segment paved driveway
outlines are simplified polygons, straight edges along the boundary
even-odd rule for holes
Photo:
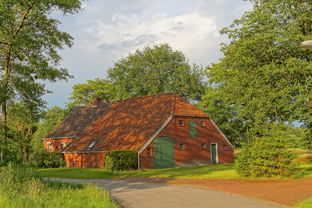
[[[160,183],[142,182],[132,182],[120,180],[100,179],[85,180],[79,179],[51,179],[53,180],[57,180],[65,182],[84,183],[92,183],[108,190],[109,190],[110,194],[122,207],[129,208],[204,208],[277,208],[281,208],[285,206],[242,196],[217,191],[204,188],[182,185]]]

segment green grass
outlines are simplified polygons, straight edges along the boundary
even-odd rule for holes
[[[293,207],[296,208],[311,208],[312,206],[312,198],[309,199],[300,203]]]
[[[177,168],[157,169],[136,170],[126,171],[119,171],[111,172],[104,169],[92,169],[70,168],[57,168],[37,169],[36,171],[40,176],[45,177],[66,178],[87,179],[110,178],[137,177],[162,178],[174,178],[197,179],[237,179],[242,178],[236,172],[234,168],[234,164],[220,164],[216,165],[211,165],[196,167],[181,167]],[[300,177],[312,177],[312,163],[302,163],[300,167]]]
[[[93,185],[71,184],[56,182],[46,182],[34,174],[31,169],[15,167],[11,166],[0,168],[0,207],[11,208],[52,208],[56,207],[63,208],[117,208],[118,206],[112,201],[107,192]]]
[[[37,172],[40,176],[45,177],[75,178],[84,179],[109,178],[135,177],[140,177],[163,178],[189,178],[208,179],[206,178],[215,179],[234,179],[239,177],[235,171],[233,164],[221,164],[217,165],[212,165],[196,167],[181,167],[177,168],[155,169],[136,170],[126,171],[118,171],[110,172],[104,169],[90,169],[68,168],[59,168],[37,169]]]

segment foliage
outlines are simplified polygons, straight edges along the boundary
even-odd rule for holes
[[[63,156],[63,154],[59,152],[40,152],[42,153],[37,153],[32,155],[31,162],[31,164],[35,166],[35,167],[52,168],[64,167],[65,166],[65,162]]]
[[[243,176],[268,177],[276,176],[280,176],[285,177],[295,175],[298,165],[294,160],[298,156],[288,148],[292,146],[291,145],[289,140],[283,138],[273,137],[264,137],[260,138],[258,137],[249,142],[245,144],[236,161],[236,169],[239,174]]]
[[[52,18],[51,13],[55,11],[61,11],[64,15],[79,12],[81,5],[80,0],[63,1],[63,0],[44,1],[30,0],[0,0],[0,101],[2,117],[0,140],[1,147],[0,152],[0,162],[7,161],[21,156],[24,163],[28,160],[30,145],[30,140],[36,129],[34,123],[37,117],[45,103],[42,99],[42,95],[49,92],[45,87],[44,81],[67,80],[70,76],[65,68],[58,68],[61,58],[57,52],[65,46],[72,46],[72,38],[68,33],[63,32],[58,29],[60,22]],[[13,120],[8,123],[8,118]],[[17,154],[10,154],[15,151]],[[7,111],[11,108],[10,112]]]
[[[8,103],[18,99],[26,103],[33,105],[43,105],[42,95],[47,92],[42,80],[55,81],[59,79],[64,80],[70,77],[66,69],[57,68],[61,58],[58,54],[58,50],[63,49],[63,45],[71,46],[73,38],[67,33],[63,32],[58,29],[59,21],[52,18],[51,13],[56,10],[63,12],[65,14],[70,14],[78,12],[81,6],[80,0],[63,1],[63,0],[44,1],[30,0],[0,0],[0,67],[1,71],[0,88],[0,94],[2,109],[2,121],[6,124],[7,117],[6,115]]]
[[[109,102],[113,100],[114,100],[114,87],[109,81],[104,79],[97,78],[94,80],[88,80],[87,83],[83,84],[78,84],[73,86],[73,90],[71,94],[70,100],[73,100],[68,105],[71,110],[74,107],[86,105],[90,104],[93,100],[98,99],[99,99],[104,102]]]
[[[127,55],[127,57],[115,62],[114,66],[108,70],[108,78],[115,87],[116,94],[115,99],[123,99],[133,97],[172,92],[177,93],[186,98],[199,100],[203,92],[203,78],[202,69],[195,65],[191,67],[182,52],[173,50],[168,44],[163,44],[161,45],[157,45],[153,47],[146,47],[141,51],[137,50],[135,53]]]
[[[109,151],[105,153],[105,167],[106,169],[111,171],[116,170],[120,170],[137,169],[138,167],[138,156],[136,151],[134,150],[118,150],[116,151]]]
[[[235,122],[240,119],[244,125],[243,131],[239,133],[245,138],[252,136],[258,136],[263,134],[264,126],[269,123],[291,123],[298,121],[308,128],[312,128],[312,108],[308,105],[312,97],[312,63],[311,59],[312,55],[312,50],[307,50],[300,48],[300,44],[303,40],[312,39],[312,24],[310,12],[312,8],[312,2],[308,0],[299,1],[293,0],[286,0],[282,1],[276,0],[269,1],[263,0],[250,0],[253,4],[253,9],[245,13],[241,18],[234,21],[232,25],[222,30],[221,33],[226,35],[231,39],[231,43],[222,45],[222,50],[224,57],[217,63],[209,67],[208,75],[211,88],[215,89],[217,92],[207,90],[208,98],[210,93],[218,94],[219,103],[222,102],[222,109],[226,109],[230,108],[233,116],[224,115],[230,122],[234,121],[233,126],[235,130]],[[206,106],[214,106],[214,100],[207,100]],[[223,120],[219,125],[223,126]],[[239,125],[237,129],[241,129]]]
[[[16,153],[22,160],[25,165],[28,161],[31,150],[31,143],[33,136],[37,130],[37,123],[42,114],[42,109],[35,105],[28,105],[24,103],[16,103],[11,105],[9,110],[8,115],[10,119],[8,123],[10,130],[11,136],[7,137],[7,144],[11,144],[16,147],[12,149],[17,150]]]
[[[0,168],[0,207],[13,208],[19,207],[28,208],[40,208],[44,207],[49,208],[55,207],[66,208],[84,207],[89,208],[104,208],[117,207],[117,205],[109,198],[108,193],[97,187],[89,185],[85,186],[76,184],[69,184],[57,182],[45,182],[38,177],[32,169],[28,168],[14,167],[10,164],[9,166]]]

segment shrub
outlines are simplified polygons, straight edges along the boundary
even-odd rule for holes
[[[63,156],[63,154],[59,152],[43,152],[35,154],[31,160],[31,164],[35,166],[35,167],[52,168],[63,167],[65,166],[65,162]]]
[[[297,156],[297,154],[290,150],[291,144],[289,140],[281,138],[264,137],[262,138],[256,138],[252,141],[244,145],[236,161],[236,170],[240,175],[245,176],[266,177],[279,176],[283,176],[283,177],[295,175],[298,165],[294,160]]]
[[[111,171],[116,170],[120,170],[137,169],[138,165],[138,156],[136,151],[132,150],[120,150],[116,151],[108,151],[105,156],[105,168]]]

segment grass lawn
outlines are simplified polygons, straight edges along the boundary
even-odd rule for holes
[[[91,169],[69,168],[57,168],[37,169],[36,171],[40,176],[45,177],[73,178],[86,179],[109,178],[136,177],[164,178],[169,178],[202,179],[237,179],[241,178],[236,172],[234,168],[234,164],[220,164],[216,165],[210,165],[198,167],[182,167],[178,168],[156,169],[137,170],[127,171],[122,171],[110,172],[104,169]],[[303,163],[300,167],[300,176],[305,177],[312,177],[312,163]]]
[[[177,168],[155,169],[138,170],[124,171],[120,171],[110,172],[104,169],[91,169],[69,168],[57,168],[37,169],[37,173],[41,176],[46,177],[75,178],[84,179],[109,178],[116,177],[116,178],[127,177],[149,177],[172,178],[196,178],[203,179],[208,178],[221,179],[233,179],[239,177],[235,171],[233,164],[222,164],[218,165],[212,165],[197,167],[183,167]]]

